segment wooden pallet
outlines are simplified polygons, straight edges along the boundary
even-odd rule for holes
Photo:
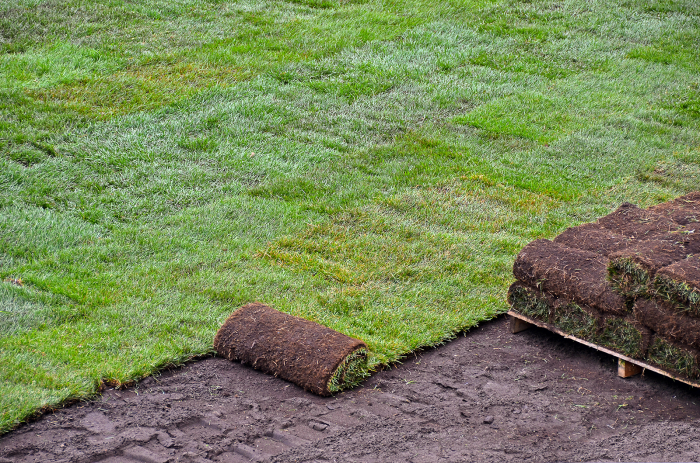
[[[507,312],[511,317],[510,329],[514,334],[527,329],[533,326],[537,326],[558,334],[564,337],[613,356],[618,359],[618,377],[627,378],[642,373],[646,370],[649,370],[667,377],[694,387],[700,387],[700,383],[691,381],[690,379],[680,377],[640,360],[631,358],[619,353],[566,333],[549,324],[531,318],[511,310]]]

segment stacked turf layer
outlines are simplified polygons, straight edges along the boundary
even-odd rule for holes
[[[700,378],[700,192],[696,192],[644,210],[628,203],[621,205],[617,210],[595,222],[567,229],[553,240],[535,240],[523,248],[516,259],[513,271],[517,281],[510,288],[508,297],[513,310],[556,327],[565,332],[631,357],[641,359],[674,373],[694,380]]]

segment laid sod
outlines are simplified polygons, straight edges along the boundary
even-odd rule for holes
[[[0,3],[0,431],[6,431],[38,410],[94,394],[103,382],[122,385],[211,350],[213,335],[233,309],[257,300],[368,343],[368,370],[396,360],[419,347],[435,345],[504,311],[514,257],[529,242],[605,215],[625,200],[647,207],[695,190],[700,178],[700,9],[695,1],[512,2],[484,0],[417,1],[169,1],[13,0]]]
[[[242,307],[229,316],[217,333],[214,340],[214,348],[218,354],[230,360],[237,360],[250,365],[254,368],[290,381],[316,394],[327,396],[331,394],[356,385],[367,376],[367,347],[365,343],[323,326],[304,319],[286,314],[260,303],[251,303]]]

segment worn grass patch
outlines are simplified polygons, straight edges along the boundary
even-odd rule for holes
[[[39,408],[95,393],[102,379],[124,384],[210,350],[213,334],[233,308],[257,300],[368,342],[368,371],[423,346],[435,345],[506,310],[505,296],[517,251],[534,239],[554,236],[568,226],[592,221],[626,200],[645,206],[697,189],[700,127],[696,112],[698,15],[694,3],[650,1],[572,3],[459,0],[444,2],[317,1],[281,2],[162,0],[123,2],[11,0],[0,5],[0,324],[0,430],[6,431]]]

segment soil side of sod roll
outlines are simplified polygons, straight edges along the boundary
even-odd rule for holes
[[[700,317],[700,256],[691,256],[657,271],[653,286],[657,297],[661,298],[671,303],[677,310],[685,312],[691,316]]]
[[[691,225],[696,223],[700,223],[700,190],[680,197],[668,202],[647,208],[650,211],[659,214],[680,224],[685,225]]]
[[[571,248],[594,252],[606,256],[613,252],[629,247],[633,242],[630,238],[615,233],[595,223],[587,223],[575,227],[571,227],[567,229],[555,238],[552,242]]]
[[[629,311],[625,298],[614,292],[607,279],[608,260],[604,257],[592,252],[571,248],[543,239],[532,242],[523,248],[516,258],[513,269],[514,277],[529,286],[595,309],[609,314],[624,315]]]
[[[292,382],[311,392],[325,396],[349,387],[357,385],[366,375],[366,363],[367,347],[365,343],[308,320],[286,314],[260,303],[252,303],[238,309],[227,319],[216,335],[213,348],[221,355],[230,360],[238,360],[264,372],[275,375]]]
[[[636,297],[642,295],[648,295],[651,283],[657,271],[662,268],[684,259],[688,256],[688,249],[681,243],[668,240],[647,240],[637,242],[627,248],[613,252],[609,255],[610,263],[608,269],[608,277],[614,289],[627,297]]]
[[[644,325],[652,330],[660,336],[668,340],[683,344],[694,349],[700,349],[700,320],[679,313],[666,303],[657,300],[637,299],[634,306],[634,316]]]
[[[684,227],[671,219],[655,212],[640,208],[633,204],[629,203],[623,203],[618,209],[608,215],[598,219],[597,224],[615,233],[637,240],[642,240],[657,239],[670,233],[675,231],[682,230]]]

